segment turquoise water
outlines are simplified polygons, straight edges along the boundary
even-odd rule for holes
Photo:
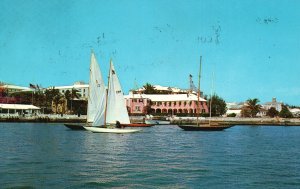
[[[184,131],[176,126],[157,126],[143,129],[142,133],[120,135],[114,134],[98,134],[85,131],[72,131],[60,124],[22,123],[0,123],[0,188],[146,188],[300,188],[300,127],[284,127],[236,126],[222,132],[194,132]]]

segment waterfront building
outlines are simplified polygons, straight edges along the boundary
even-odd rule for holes
[[[272,98],[272,101],[271,102],[267,102],[261,106],[265,109],[268,110],[272,107],[275,108],[279,113],[282,109],[282,107],[283,103],[281,102],[277,102],[276,98]]]
[[[4,88],[8,94],[14,93],[17,92],[26,91],[30,91],[33,90],[28,87],[24,87],[15,85],[11,85],[5,84],[7,85],[2,85],[1,88]]]
[[[20,116],[18,115],[25,116],[29,116],[36,115],[40,113],[40,108],[32,105],[18,104],[0,104],[0,115],[3,116],[8,116],[6,115],[13,116]]]
[[[159,85],[153,85],[153,88],[158,92],[156,93],[163,94],[185,94],[190,92],[190,90],[181,89],[177,87],[167,87]],[[136,94],[143,94],[145,90],[145,89],[146,88],[142,87],[138,89],[133,91],[132,92]]]
[[[290,108],[289,110],[293,115],[295,117],[300,117],[300,108]]]
[[[19,103],[20,102],[20,98],[10,96],[11,94],[16,93],[30,91],[32,91],[33,90],[28,87],[24,87],[15,85],[4,84],[0,86],[0,103],[13,104]]]
[[[135,94],[132,92],[130,92],[129,95],[124,96],[126,101],[126,105],[130,114],[149,114],[150,112],[156,114],[165,114],[170,115],[185,114],[189,114],[204,113],[208,113],[208,108],[206,99],[200,98],[199,101],[200,103],[199,108],[199,112],[197,107],[198,103],[198,98],[196,94],[189,93],[185,94]]]
[[[237,116],[235,117],[241,117],[241,111],[244,104],[243,102],[241,103],[231,102],[227,102],[226,105],[227,110],[225,116],[231,115],[234,114]]]
[[[68,89],[71,93],[72,89],[76,89],[80,95],[80,100],[87,100],[88,96],[88,91],[89,85],[84,83],[85,82],[76,82],[72,85],[68,86],[54,86],[55,89],[58,89],[61,94],[64,94]],[[48,89],[52,88],[53,87],[49,87]]]

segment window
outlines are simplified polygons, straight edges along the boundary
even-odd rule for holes
[[[181,101],[179,101],[179,106],[181,106]]]
[[[139,112],[140,112],[140,106],[135,106],[135,110]]]

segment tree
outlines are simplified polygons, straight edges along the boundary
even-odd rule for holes
[[[60,94],[58,89],[56,89],[53,87],[54,88],[47,89],[45,90],[45,94],[46,108],[46,112],[51,112],[52,110],[52,102],[54,99],[54,97],[58,95],[59,94]]]
[[[215,94],[209,98],[208,101],[209,109],[210,107],[212,116],[220,116],[226,113],[227,109],[226,106],[226,102],[220,97],[216,94]]]
[[[63,101],[62,97],[63,97],[59,92],[55,97],[54,95],[53,102],[55,105],[55,109],[56,111],[54,112],[58,113],[58,105],[62,103]]]
[[[69,103],[71,100],[71,92],[68,90],[66,90],[64,94],[64,98],[65,98],[67,102],[67,107],[68,105],[67,109],[71,109],[70,105],[69,107]]]
[[[260,112],[261,106],[261,105],[257,103],[259,103],[259,99],[256,98],[252,99],[248,99],[246,102],[246,106],[245,110],[251,111],[248,113],[250,113],[250,117],[255,117],[257,114],[258,113]]]
[[[73,105],[72,107],[73,103],[73,101],[76,97],[77,99],[81,96],[78,90],[74,88],[73,87],[70,93],[71,97],[71,110],[73,113]]]
[[[244,106],[241,108],[241,117],[251,117],[251,111],[248,107]]]
[[[273,107],[272,107],[269,109],[268,110],[266,114],[268,116],[273,118],[274,117],[278,116],[279,112]]]
[[[154,87],[155,86],[150,85],[152,84],[147,83],[142,87],[144,87],[145,91],[144,89],[144,94],[157,94],[157,92]]]
[[[282,105],[282,109],[279,113],[279,117],[286,118],[293,118],[293,114],[291,113],[286,105]]]

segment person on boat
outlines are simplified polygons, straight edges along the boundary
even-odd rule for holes
[[[120,123],[117,119],[116,124],[116,128],[122,128]]]

